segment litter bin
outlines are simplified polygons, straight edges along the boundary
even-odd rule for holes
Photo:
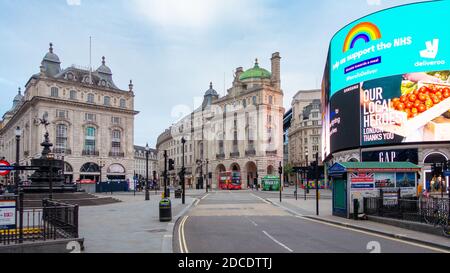
[[[159,204],[159,210],[160,222],[168,222],[172,220],[171,202],[170,199],[166,198],[165,198],[161,200]]]
[[[182,189],[178,189],[176,190],[175,191],[175,197],[176,199],[180,199],[182,195]]]

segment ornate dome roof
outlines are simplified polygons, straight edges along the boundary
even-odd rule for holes
[[[217,92],[215,92],[217,91],[213,89],[213,85],[211,81],[210,84],[210,88],[205,92],[205,96],[219,96]]]
[[[51,42],[50,45],[49,52],[44,56],[43,61],[47,61],[57,63],[61,63],[59,57],[55,54],[53,52],[53,45]]]
[[[258,63],[258,59],[256,59],[255,64],[253,68],[249,69],[242,73],[239,79],[242,80],[250,79],[251,78],[270,79],[271,77],[271,73],[265,69],[264,68],[260,68]]]
[[[96,70],[98,73],[109,74],[107,75],[112,75],[112,73],[111,69],[107,66],[106,66],[105,62],[105,58],[103,55],[102,60],[102,65]]]

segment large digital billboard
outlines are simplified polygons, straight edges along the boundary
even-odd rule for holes
[[[335,34],[331,41],[322,87],[323,91],[324,134],[323,138],[324,158],[333,152],[353,148],[393,144],[450,141],[450,5],[450,1],[431,1],[401,6],[381,11],[362,18],[348,25]]]

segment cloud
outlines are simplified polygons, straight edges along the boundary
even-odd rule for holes
[[[81,0],[66,0],[67,4],[70,6],[80,6],[81,4]]]
[[[184,28],[206,29],[224,21],[229,22],[241,22],[250,20],[262,10],[258,8],[262,6],[260,2],[258,3],[254,0],[243,1],[235,0],[145,0],[132,0],[133,7],[137,13],[143,16],[155,25],[167,28]]]

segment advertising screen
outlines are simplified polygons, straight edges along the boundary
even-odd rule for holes
[[[450,9],[450,1],[434,1],[412,4],[384,10],[362,18],[343,28],[331,40],[327,63],[322,84],[324,105],[324,156],[337,151],[351,148],[406,143],[435,142],[450,141],[450,26],[450,17],[447,13]]]

